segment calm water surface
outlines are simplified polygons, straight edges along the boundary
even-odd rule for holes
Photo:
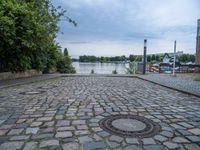
[[[77,62],[73,62],[73,66],[75,67],[77,73],[80,74],[90,74],[92,69],[94,70],[95,74],[112,74],[112,71],[116,69],[118,74],[126,74],[126,69],[128,66],[128,64],[122,63],[87,63]]]

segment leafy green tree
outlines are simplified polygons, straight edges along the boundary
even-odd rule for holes
[[[57,62],[57,71],[59,71],[61,73],[69,73],[67,74],[72,73],[76,73],[75,69],[72,64],[71,58],[69,57],[67,48],[65,48],[64,51],[63,55],[62,52],[60,57],[58,57],[59,59]]]
[[[68,21],[72,23],[76,26],[76,22],[71,19],[64,14],[67,12],[60,7],[56,8],[52,5],[51,0],[1,0],[0,3],[0,66],[0,72],[9,71],[24,71],[30,69],[46,70],[47,71],[52,69],[56,67],[57,61],[62,55],[60,55],[60,49],[59,45],[55,41],[56,35],[59,30],[58,23],[62,16]]]
[[[64,50],[64,56],[68,56],[68,49],[66,47]]]
[[[152,57],[152,61],[155,61],[156,59],[156,57],[153,53]]]
[[[151,55],[147,55],[147,61],[150,62],[151,62]]]

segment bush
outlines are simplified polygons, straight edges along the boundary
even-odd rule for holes
[[[112,74],[118,74],[116,70],[116,69],[112,71]]]
[[[75,69],[72,65],[71,60],[69,57],[69,56],[65,57],[64,57],[60,59],[57,63],[57,71],[61,73],[66,73],[70,74],[73,73],[71,74],[76,73]]]
[[[94,74],[95,73],[93,69],[91,70],[91,74]]]
[[[68,21],[76,26],[77,24],[72,20],[64,14],[67,12],[60,7],[55,8],[52,4],[52,0],[0,0],[0,63],[0,72],[11,71],[17,72],[18,71],[25,71],[29,69],[33,69],[42,70],[45,72],[49,72],[52,68],[56,68],[58,59],[60,61],[60,48],[56,41],[56,35],[59,30],[58,24],[60,17],[64,17]],[[73,70],[73,66],[67,65],[69,69]],[[62,63],[66,64],[65,59]]]
[[[129,74],[135,74],[136,69],[136,65],[132,63],[130,63],[128,68],[125,69],[127,70],[126,73]]]

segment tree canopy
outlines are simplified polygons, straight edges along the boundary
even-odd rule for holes
[[[72,23],[76,26],[76,22],[69,18],[65,16],[66,11],[61,8],[62,7],[55,8],[52,4],[50,0],[1,0],[0,3],[0,66],[0,72],[11,71],[24,71],[28,69],[46,70],[47,71],[53,68],[56,68],[58,62],[61,58],[63,54],[62,54],[60,46],[55,42],[56,35],[59,30],[58,23],[62,16],[68,21]]]

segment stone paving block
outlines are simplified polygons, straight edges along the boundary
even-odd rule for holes
[[[164,147],[165,150],[170,149],[182,149],[186,150],[193,149],[198,149],[200,140],[199,138],[200,114],[200,98],[188,95],[135,78],[103,77],[63,77],[52,80],[28,84],[17,87],[12,87],[0,90],[0,94],[4,94],[7,101],[0,101],[0,115],[0,144],[15,142],[27,142],[22,145],[31,149],[31,145],[36,145],[36,149],[53,149],[60,150],[69,147],[71,142],[72,146],[77,148],[76,143],[82,148],[80,143],[84,143],[83,148],[105,149],[112,148],[116,150],[121,149],[131,149],[156,150]],[[107,116],[121,114],[128,114],[144,116],[161,125],[161,132],[154,136],[142,139],[138,138],[119,137],[103,130],[99,125],[99,121]],[[44,94],[23,95],[19,93],[27,90],[34,91],[38,90],[38,87],[43,87],[50,88]],[[7,108],[13,110],[4,114]],[[31,129],[33,128],[39,128],[39,130]],[[52,89],[52,85],[57,86]],[[29,142],[39,142],[32,144]]]
[[[135,145],[131,145],[126,147],[125,146],[125,150],[141,150],[143,149]]]
[[[56,122],[58,123],[55,125],[60,127],[61,126],[69,126],[70,125],[70,121],[66,120],[60,120]]]
[[[148,146],[144,146],[144,150],[165,150],[164,146],[162,145],[146,145]]]
[[[163,142],[168,140],[169,139],[161,135],[157,135],[153,138],[158,141]]]
[[[81,148],[81,146],[77,143],[74,142],[72,143],[73,142],[69,143],[63,144],[62,148],[64,149],[62,150],[80,150]]]
[[[200,142],[200,137],[198,136],[186,136],[190,141],[195,142]]]
[[[22,147],[24,143],[25,142],[7,142],[0,145],[0,150],[20,150]]]
[[[13,136],[9,139],[12,141],[26,140],[29,139],[30,136],[28,135],[20,135],[16,136]]]
[[[54,118],[52,117],[41,117],[36,120],[38,121],[40,122],[41,121],[50,121]]]
[[[9,131],[7,130],[0,130],[0,136],[6,135],[5,134]]]
[[[196,128],[188,130],[190,132],[196,135],[200,135],[200,128]]]
[[[39,147],[42,148],[54,146],[59,146],[59,141],[57,140],[43,140],[45,141],[41,141]]]
[[[110,141],[114,141],[119,143],[123,141],[124,139],[123,138],[118,136],[112,135],[109,139]]]
[[[34,122],[29,126],[33,127],[37,127],[41,125],[42,125],[43,122]]]
[[[139,144],[139,142],[137,138],[126,138],[126,142],[129,144]]]
[[[153,138],[143,138],[142,140],[144,145],[151,145],[156,144]]]
[[[178,143],[188,143],[190,142],[186,139],[182,137],[176,137],[172,139],[173,142]]]
[[[26,134],[36,134],[38,132],[39,128],[27,128],[26,130]]]
[[[87,150],[100,149],[104,149],[106,146],[104,142],[87,142],[89,143],[85,143],[83,146],[83,150]]]
[[[45,134],[36,134],[31,136],[31,139],[35,140],[42,139],[49,139],[53,138],[54,134],[52,133],[49,133]]]
[[[170,149],[175,149],[179,148],[178,144],[170,142],[164,142],[163,144]]]
[[[186,144],[183,146],[187,149],[185,150],[200,150],[200,146],[199,146],[196,144]]]
[[[93,141],[93,139],[87,136],[82,136],[78,138],[78,139],[80,143],[84,143]]]
[[[8,133],[8,135],[18,135],[22,133],[23,131],[23,129],[11,129]]]
[[[26,143],[24,148],[22,149],[25,150],[37,150],[38,148],[37,147],[38,143],[36,142],[30,142]]]
[[[57,138],[68,138],[73,136],[72,132],[68,131],[64,131],[60,132],[57,132],[55,136]]]

